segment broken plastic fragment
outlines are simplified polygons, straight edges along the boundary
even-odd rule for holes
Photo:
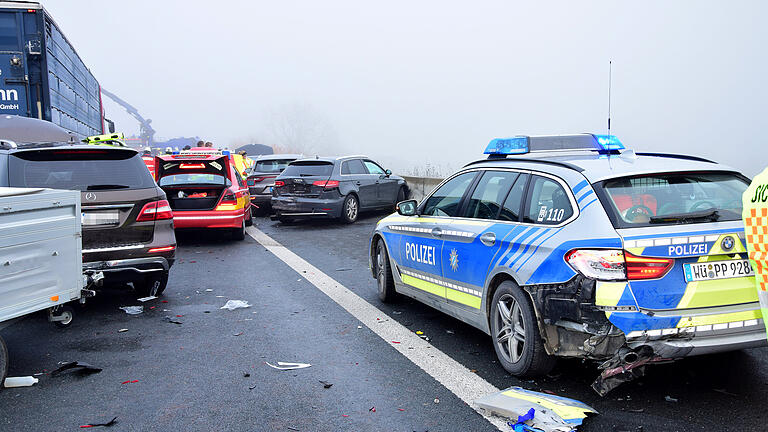
[[[80,428],[103,427],[110,427],[117,423],[116,422],[116,421],[118,417],[114,417],[109,421],[105,423],[94,423],[83,425],[80,426]]]
[[[128,380],[123,382],[120,384],[136,383],[140,381],[138,380]]]
[[[547,432],[558,431],[570,431],[575,429],[589,413],[598,413],[594,409],[583,403],[572,399],[526,390],[519,387],[513,387],[485,396],[475,401],[476,405],[492,414],[508,418],[526,417],[531,409],[535,409],[535,419],[526,421],[527,425]]]
[[[167,322],[180,325],[184,323],[183,322],[176,320],[168,316],[164,317],[164,319]]]
[[[333,386],[333,383],[330,383],[326,381],[320,380],[318,381],[322,384],[325,389],[327,389]]]
[[[233,310],[241,308],[247,308],[251,306],[247,301],[239,300],[229,300],[225,303],[226,304],[219,309],[222,309]]]
[[[673,402],[674,403],[678,402],[678,399],[672,397],[668,395],[666,396],[665,397],[665,401],[669,402]]]
[[[264,362],[269,366],[276,369],[281,370],[293,370],[298,369],[307,368],[311,366],[311,364],[301,363],[279,362],[277,362],[277,366],[273,365],[268,362]]]
[[[148,296],[146,297],[138,298],[137,301],[144,302],[158,298],[155,296]]]
[[[423,331],[416,331],[415,333],[418,335],[422,335],[424,334]]]
[[[119,309],[124,310],[127,314],[131,315],[135,315],[140,314],[143,312],[143,306],[124,306],[119,308]]]
[[[102,368],[97,367],[83,362],[72,361],[70,362],[59,362],[59,367],[51,372],[51,376],[55,376],[65,371],[74,369],[78,369],[78,373],[79,372],[83,374],[97,373],[102,371]]]
[[[122,328],[118,330],[119,333],[126,332],[129,330],[126,328]]]

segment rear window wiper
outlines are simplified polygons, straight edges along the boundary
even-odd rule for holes
[[[651,217],[649,222],[652,224],[669,223],[680,223],[691,222],[699,220],[704,220],[717,221],[720,217],[718,210],[711,210],[707,211],[692,213],[674,214],[662,216],[657,216]]]
[[[86,190],[100,190],[117,189],[121,189],[130,188],[130,186],[117,184],[100,184],[96,185],[91,185],[87,186]]]

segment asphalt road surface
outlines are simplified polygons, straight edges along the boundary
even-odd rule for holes
[[[489,336],[408,298],[391,305],[379,302],[367,262],[368,240],[379,215],[365,215],[353,226],[318,221],[285,225],[260,217],[255,227],[361,298],[381,315],[365,323],[319,289],[310,275],[298,272],[249,235],[243,242],[234,242],[215,232],[180,233],[177,259],[164,297],[144,303],[144,313],[129,316],[118,307],[140,305],[128,287],[109,288],[77,310],[76,321],[67,329],[57,329],[38,313],[1,331],[11,355],[10,377],[44,373],[33,387],[0,390],[0,431],[66,431],[119,417],[111,430],[130,431],[369,431],[492,431],[498,428],[448,389],[450,383],[436,379],[409,359],[407,349],[379,336],[376,318],[391,329],[402,329],[404,341],[423,331],[434,353],[444,355],[499,389],[516,385],[578,399],[601,413],[586,419],[581,431],[639,431],[765,430],[768,419],[763,403],[768,399],[768,349],[756,349],[696,358],[648,368],[646,377],[623,385],[602,399],[588,387],[596,375],[594,364],[563,359],[549,376],[525,382],[510,376],[497,364]],[[71,373],[49,376],[59,361],[81,361],[104,368],[102,372],[90,375]],[[281,372],[265,364],[279,361],[309,363],[309,368]],[[253,306],[232,311],[219,309],[228,299],[247,300]],[[327,389],[320,381],[334,384]]]

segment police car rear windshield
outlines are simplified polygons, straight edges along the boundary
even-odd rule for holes
[[[742,195],[749,185],[745,178],[733,173],[676,173],[625,177],[603,181],[598,187],[604,205],[616,227],[620,228],[688,224],[740,220],[742,215]]]
[[[333,168],[333,163],[325,161],[308,161],[306,162],[291,163],[283,172],[283,176],[288,177],[298,177],[319,176],[323,176],[327,177],[331,175]]]

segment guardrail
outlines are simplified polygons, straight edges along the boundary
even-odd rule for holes
[[[410,198],[419,201],[427,194],[431,192],[435,187],[441,183],[444,179],[440,178],[414,177],[412,176],[401,176],[406,180],[411,192]]]

